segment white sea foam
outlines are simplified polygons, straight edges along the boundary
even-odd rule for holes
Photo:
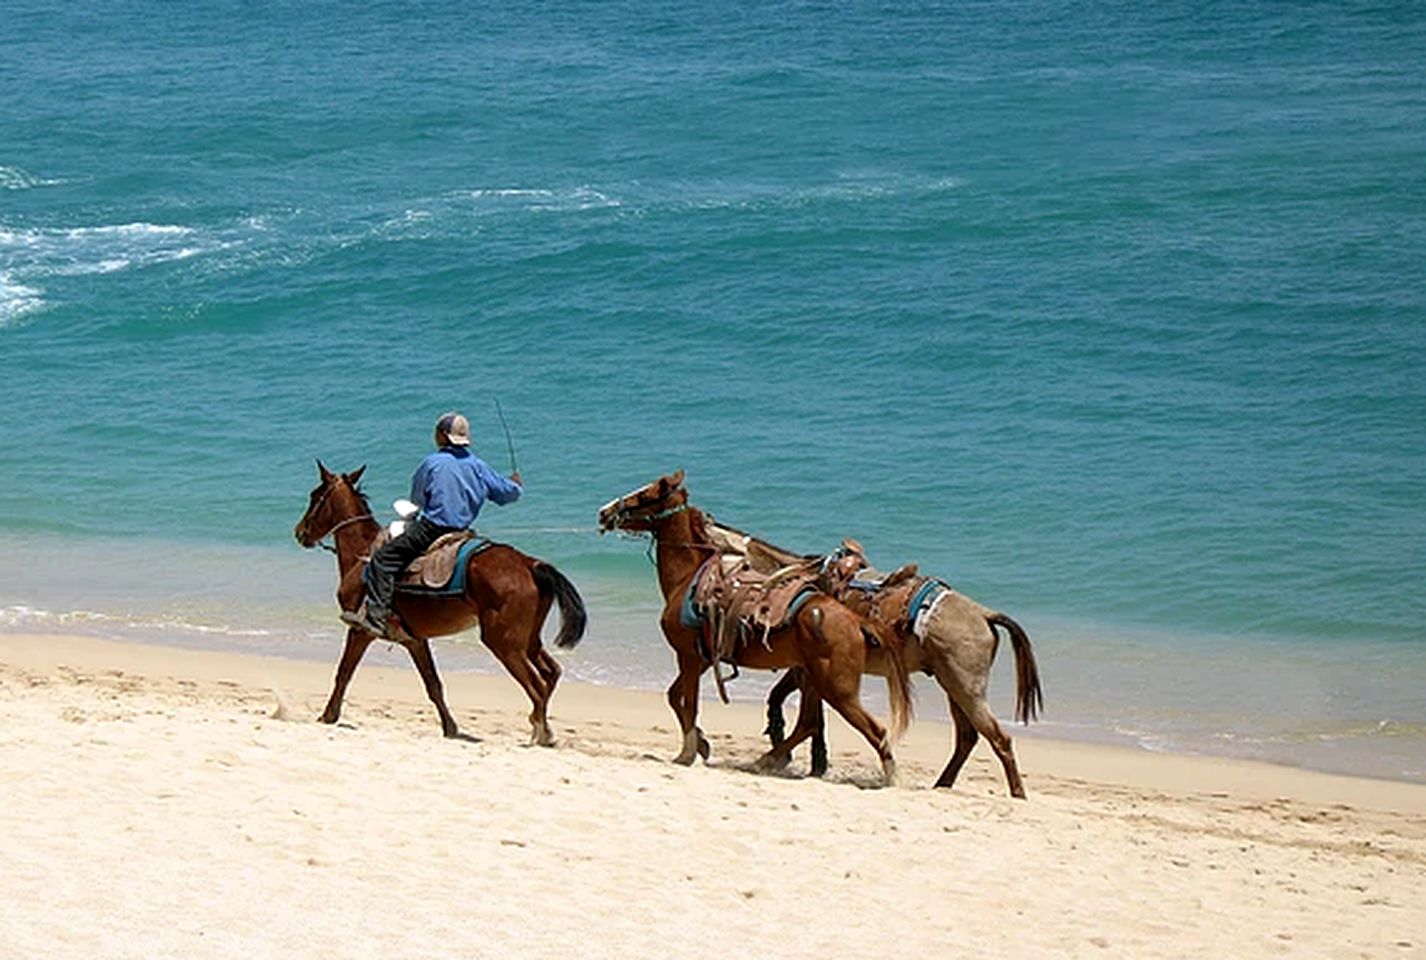
[[[183,236],[193,233],[193,229],[177,225],[154,224],[145,222],[135,222],[126,224],[71,228],[61,232],[66,236],[75,239],[87,239],[93,237],[121,236],[126,237]]]
[[[4,327],[25,315],[40,309],[45,305],[42,290],[15,282],[8,274],[0,273],[0,327]]]
[[[20,168],[0,165],[0,189],[13,190],[21,190],[60,184],[64,182],[63,180],[38,178]]]
[[[51,276],[78,276],[114,273],[125,269],[132,265],[132,260],[125,257],[115,257],[91,262],[74,264],[55,267],[48,272]]]
[[[461,191],[451,195],[457,199],[494,203],[497,209],[501,207],[543,212],[576,212],[589,209],[613,208],[623,206],[621,201],[591,186],[582,185],[565,190],[555,190],[540,188],[479,188]],[[510,205],[509,201],[532,201]]]
[[[621,206],[621,202],[591,187],[581,186],[568,193],[554,196],[552,202],[533,205],[531,209],[539,211],[578,211],[602,208],[616,208]]]
[[[693,187],[676,199],[676,205],[686,209],[702,210],[733,209],[750,210],[799,208],[818,203],[857,203],[911,196],[942,193],[962,187],[967,183],[963,178],[951,176],[930,178],[870,172],[852,172],[830,183],[815,183],[789,187],[754,184],[733,185],[721,190],[708,191]]]
[[[492,188],[490,189],[475,189],[462,192],[462,195],[471,199],[480,199],[487,196],[494,197],[550,197],[554,195],[551,191],[542,189],[520,188]]]
[[[0,627],[38,630],[110,628],[114,630],[189,634],[204,636],[242,638],[265,638],[275,636],[272,630],[257,628],[242,628],[221,624],[199,622],[176,616],[135,616],[86,610],[54,611],[37,608],[21,604],[0,608]]]
[[[122,224],[62,228],[0,228],[0,275],[8,286],[0,294],[0,318],[36,309],[38,291],[20,283],[19,278],[66,277],[110,274],[136,267],[184,260],[232,246],[230,241],[200,236],[194,229],[180,225],[135,222]]]

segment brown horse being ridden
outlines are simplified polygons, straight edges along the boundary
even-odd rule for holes
[[[479,624],[481,641],[509,671],[531,700],[532,743],[547,746],[555,742],[547,720],[547,706],[562,671],[553,657],[543,648],[540,633],[552,603],[558,602],[562,624],[554,644],[569,649],[582,639],[587,619],[582,599],[570,581],[551,565],[504,544],[495,544],[468,557],[463,593],[456,595],[427,595],[399,590],[394,607],[409,635],[393,640],[406,647],[439,714],[445,737],[459,736],[457,725],[446,704],[428,638],[456,634]],[[307,510],[293,531],[302,547],[312,548],[330,534],[335,541],[339,572],[338,603],[343,611],[356,611],[364,597],[363,569],[384,528],[373,518],[367,498],[357,486],[365,467],[348,474],[333,473],[319,461],[320,482],[311,494]],[[375,636],[356,626],[349,628],[331,696],[319,721],[330,724],[338,721],[345,691],[360,660]]]
[[[913,565],[877,581],[855,541],[844,541],[843,551],[849,551],[864,580],[842,586],[837,595],[847,606],[900,636],[906,651],[906,667],[933,675],[946,694],[955,732],[954,752],[934,786],[951,788],[980,735],[985,736],[1001,763],[1012,797],[1026,797],[1012,742],[992,713],[986,698],[990,672],[998,646],[997,627],[1005,630],[1011,641],[1016,663],[1015,719],[1026,724],[1043,708],[1043,696],[1035,657],[1026,631],[1009,616],[985,607],[935,579],[917,576]],[[803,673],[791,669],[768,694],[768,733],[774,744],[782,741],[782,704],[794,689],[803,688],[799,719],[810,710],[814,716],[812,775],[824,773],[827,762],[820,703],[807,688]],[[885,676],[889,669],[878,649],[868,657],[867,672]],[[783,563],[803,558],[757,540],[759,547]],[[721,528],[737,537],[756,540],[730,528]]]
[[[771,631],[764,641],[756,639],[739,644],[729,658],[739,666],[759,669],[804,668],[809,686],[867,740],[880,759],[887,783],[894,781],[895,765],[890,742],[905,729],[911,713],[910,681],[895,640],[830,596],[816,592],[792,614],[788,623]],[[710,539],[705,514],[690,505],[680,469],[604,506],[599,513],[600,529],[648,532],[654,537],[659,584],[666,603],[659,623],[677,658],[678,674],[666,694],[682,730],[683,745],[674,762],[687,765],[698,755],[708,758],[709,744],[697,724],[700,677],[711,665],[705,653],[703,628],[686,625],[682,612],[685,600],[704,564],[720,552]],[[870,648],[885,647],[891,710],[891,734],[860,704],[859,691]],[[791,736],[761,757],[756,765],[760,770],[784,766],[792,749],[813,732],[811,715],[805,725],[801,717]]]

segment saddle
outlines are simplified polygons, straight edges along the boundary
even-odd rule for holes
[[[773,575],[781,568],[817,569],[812,585],[845,604],[855,612],[902,633],[911,632],[921,612],[926,609],[940,591],[931,587],[947,588],[942,583],[920,576],[917,564],[907,564],[889,573],[878,571],[871,567],[861,543],[847,537],[837,550],[825,556],[796,554],[736,529],[709,522],[710,537],[724,554],[739,557],[754,570]]]
[[[405,587],[428,590],[436,590],[444,587],[451,582],[457,569],[457,560],[461,553],[461,548],[477,537],[473,531],[464,530],[446,534],[434,541],[427,551],[410,564],[397,581],[398,588]]]
[[[474,531],[463,530],[445,534],[434,541],[427,551],[410,563],[397,579],[396,586],[398,590],[426,593],[459,593],[464,591],[464,559],[493,545],[492,541],[479,537]],[[391,537],[384,531],[372,545],[372,553],[386,543]]]
[[[723,702],[728,702],[724,676],[718,664],[734,661],[739,650],[756,635],[767,648],[770,634],[790,623],[802,605],[818,591],[816,584],[820,571],[816,561],[785,566],[768,572],[758,568],[748,557],[734,553],[723,553],[710,558],[696,575],[685,603],[685,612],[693,614],[693,621],[686,624],[702,626],[706,657],[713,664],[716,687]]]
[[[719,642],[711,653],[729,655],[735,651],[737,637],[732,635],[731,625],[760,630],[765,646],[770,633],[786,624],[795,611],[794,605],[802,594],[815,587],[818,572],[815,566],[793,566],[766,573],[759,570],[745,558],[721,557],[709,562],[696,584],[692,600],[696,608],[715,615]]]

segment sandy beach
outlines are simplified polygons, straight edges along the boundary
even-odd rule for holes
[[[1426,957],[1426,787],[1228,761],[1019,739],[1030,800],[1011,801],[983,744],[954,792],[929,790],[950,744],[946,726],[921,720],[899,747],[900,784],[879,789],[876,761],[845,727],[832,728],[833,772],[825,783],[802,778],[805,757],[785,776],[755,775],[745,768],[761,749],[756,708],[705,701],[702,720],[715,746],[711,764],[685,769],[666,762],[677,746],[671,714],[658,694],[565,684],[552,702],[557,748],[526,747],[525,704],[505,676],[448,675],[447,697],[470,740],[444,740],[414,671],[365,667],[357,673],[341,725],[316,724],[333,665],[114,643],[81,637],[0,635],[0,958],[307,957],[898,957]]]

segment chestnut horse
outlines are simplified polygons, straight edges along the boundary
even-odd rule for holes
[[[394,608],[409,635],[394,641],[406,647],[437,710],[445,737],[459,736],[457,725],[446,704],[428,638],[453,634],[480,624],[480,638],[526,692],[534,707],[529,717],[533,744],[549,746],[555,741],[548,724],[547,707],[562,670],[543,646],[540,633],[553,601],[559,604],[562,625],[554,643],[563,649],[575,646],[583,636],[587,619],[582,599],[571,582],[550,564],[528,556],[508,545],[496,544],[471,556],[467,562],[464,593],[455,596],[427,595],[397,590]],[[333,473],[318,460],[320,483],[311,493],[308,508],[293,531],[298,543],[309,549],[330,535],[334,538],[339,571],[337,598],[341,610],[356,611],[364,597],[363,571],[382,530],[358,484],[365,467],[348,474]],[[348,630],[332,693],[319,721],[330,724],[338,721],[346,688],[361,658],[375,636],[354,626]]]
[[[906,728],[911,709],[910,681],[895,640],[830,596],[817,592],[795,612],[789,623],[771,632],[765,642],[743,642],[732,656],[736,665],[760,670],[802,666],[810,688],[867,739],[879,758],[888,784],[894,781],[895,765],[890,742]],[[682,730],[683,746],[673,762],[688,765],[698,755],[708,758],[709,744],[697,724],[700,676],[711,666],[701,649],[702,629],[684,625],[681,608],[701,565],[719,552],[708,536],[706,520],[701,511],[689,504],[682,470],[653,482],[605,505],[599,513],[600,529],[649,532],[655,541],[659,584],[666,603],[659,624],[676,656],[678,673],[666,695]],[[877,645],[887,648],[892,735],[860,705],[859,692],[870,646]],[[759,770],[784,765],[793,748],[814,731],[801,717],[792,735],[757,760]]]

